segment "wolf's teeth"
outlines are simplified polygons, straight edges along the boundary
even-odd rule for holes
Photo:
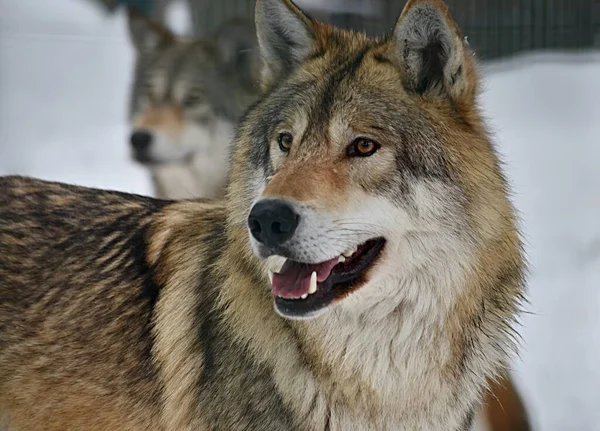
[[[300,296],[302,297],[299,298],[303,299],[306,299],[308,297],[308,293],[306,293]]]
[[[340,257],[339,255],[338,262],[338,263],[343,262],[345,262],[346,258],[345,256],[341,255]]]
[[[343,256],[348,257],[352,256],[357,250],[357,248],[352,248],[342,252]]]
[[[317,275],[316,271],[313,271],[311,275],[310,284],[308,292],[308,294],[312,294],[316,292],[317,290]]]
[[[269,270],[268,269],[268,274],[270,283],[273,284],[273,273],[274,275],[273,271]]]

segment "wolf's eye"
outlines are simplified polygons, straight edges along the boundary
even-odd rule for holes
[[[379,149],[380,145],[374,141],[364,138],[357,138],[348,146],[347,152],[348,156],[353,157],[367,157],[373,154]]]
[[[279,147],[282,152],[289,152],[290,149],[292,145],[293,139],[292,135],[290,133],[284,132],[279,134],[277,140]]]
[[[182,103],[183,106],[189,108],[193,107],[200,103],[202,99],[202,97],[200,93],[192,93],[185,97],[185,98]]]

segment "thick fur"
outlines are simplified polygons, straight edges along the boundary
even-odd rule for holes
[[[5,178],[0,181],[0,356],[0,420],[9,430],[126,429],[157,429],[159,422],[160,396],[158,374],[152,358],[151,323],[158,290],[151,269],[145,260],[147,234],[153,214],[166,204],[144,198],[51,184],[16,178]]]
[[[284,404],[272,378],[272,370],[257,360],[228,328],[226,308],[217,301],[225,275],[218,267],[225,254],[225,213],[223,203],[170,203],[147,198],[7,176],[0,181],[0,256],[0,421],[8,430],[225,429],[283,430],[299,428]],[[246,282],[265,286],[258,294],[265,297],[269,291],[259,275],[235,266]],[[264,312],[272,313],[270,305]]]
[[[216,35],[199,39],[188,39],[176,36],[160,24],[131,9],[129,13],[130,34],[137,53],[136,66],[131,99],[132,146],[136,135],[143,133],[148,136],[149,142],[146,147],[132,147],[132,157],[148,166],[152,174],[155,197],[177,199],[198,197],[213,198],[223,196],[226,185],[230,147],[236,125],[243,112],[258,94],[259,59],[252,25],[237,21],[226,23]]]
[[[257,32],[266,65],[262,83],[266,94],[245,114],[234,145],[227,198],[222,202],[167,202],[16,177],[3,178],[0,186],[0,305],[0,411],[5,424],[14,430],[62,429],[401,430],[469,430],[488,383],[505,371],[514,347],[514,322],[522,295],[524,267],[520,241],[505,182],[476,105],[477,73],[472,57],[441,1],[409,1],[391,37],[376,41],[312,21],[287,0],[260,0],[257,4]],[[318,263],[372,237],[386,238],[385,249],[348,296],[301,320],[287,320],[274,312],[267,270],[281,263],[281,256]],[[285,200],[299,212],[301,223],[291,240],[275,251],[249,239],[247,221],[252,205],[264,198]],[[358,135],[377,141],[381,148],[369,158],[349,158],[346,149]],[[276,138],[282,130],[294,136],[289,153],[280,152]]]
[[[324,398],[321,412],[306,402],[323,393],[311,386],[299,394],[296,389],[286,394],[315,425],[325,410],[334,428],[460,429],[478,406],[486,381],[502,368],[512,347],[511,322],[518,309],[523,273],[521,247],[505,184],[477,107],[478,77],[473,58],[443,3],[436,1],[409,1],[389,39],[373,40],[312,21],[290,3],[263,0],[257,10],[258,39],[267,64],[262,81],[268,95],[248,113],[241,126],[234,156],[228,225],[235,232],[230,239],[242,238],[248,209],[257,198],[282,198],[295,204],[302,221],[291,244],[276,253],[315,263],[330,258],[351,245],[377,235],[389,238],[373,279],[328,313],[299,326],[298,333],[311,354],[326,361],[315,387],[326,381],[335,382],[335,391]],[[230,307],[245,317],[236,328],[248,341],[267,320],[240,299],[249,296],[250,288],[234,282],[225,290]],[[364,135],[379,141],[383,149],[370,159],[345,159],[344,150],[355,136]],[[283,130],[292,133],[297,146],[286,155],[277,150],[276,135]],[[255,252],[264,256],[270,253],[254,243]]]

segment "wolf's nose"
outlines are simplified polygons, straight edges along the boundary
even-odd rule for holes
[[[259,242],[269,247],[278,246],[283,244],[293,236],[299,223],[300,217],[289,204],[282,200],[274,199],[260,200],[253,206],[248,219],[249,228],[252,235]]]
[[[143,131],[137,131],[132,134],[130,138],[130,142],[133,148],[137,152],[143,152],[147,150],[152,140],[152,136],[149,132]]]

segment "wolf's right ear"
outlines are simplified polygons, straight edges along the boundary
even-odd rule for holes
[[[316,42],[313,21],[289,0],[257,0],[255,17],[257,37],[263,62],[262,79],[263,89],[267,87],[282,76],[288,73],[305,60],[316,47]]]
[[[218,49],[221,66],[229,73],[234,73],[248,89],[253,89],[260,80],[261,66],[261,60],[259,55],[254,26],[239,20],[232,20],[222,26],[216,34],[216,42]]]
[[[154,51],[171,43],[175,40],[175,35],[162,25],[148,17],[144,14],[133,7],[128,7],[128,20],[130,36],[133,43],[138,53],[142,53]]]
[[[469,51],[458,28],[442,0],[409,0],[396,24],[392,37],[392,57],[403,73],[404,84],[407,90],[428,97],[437,97],[443,94],[450,96],[455,102],[468,102],[473,100],[477,83],[476,71]]]

